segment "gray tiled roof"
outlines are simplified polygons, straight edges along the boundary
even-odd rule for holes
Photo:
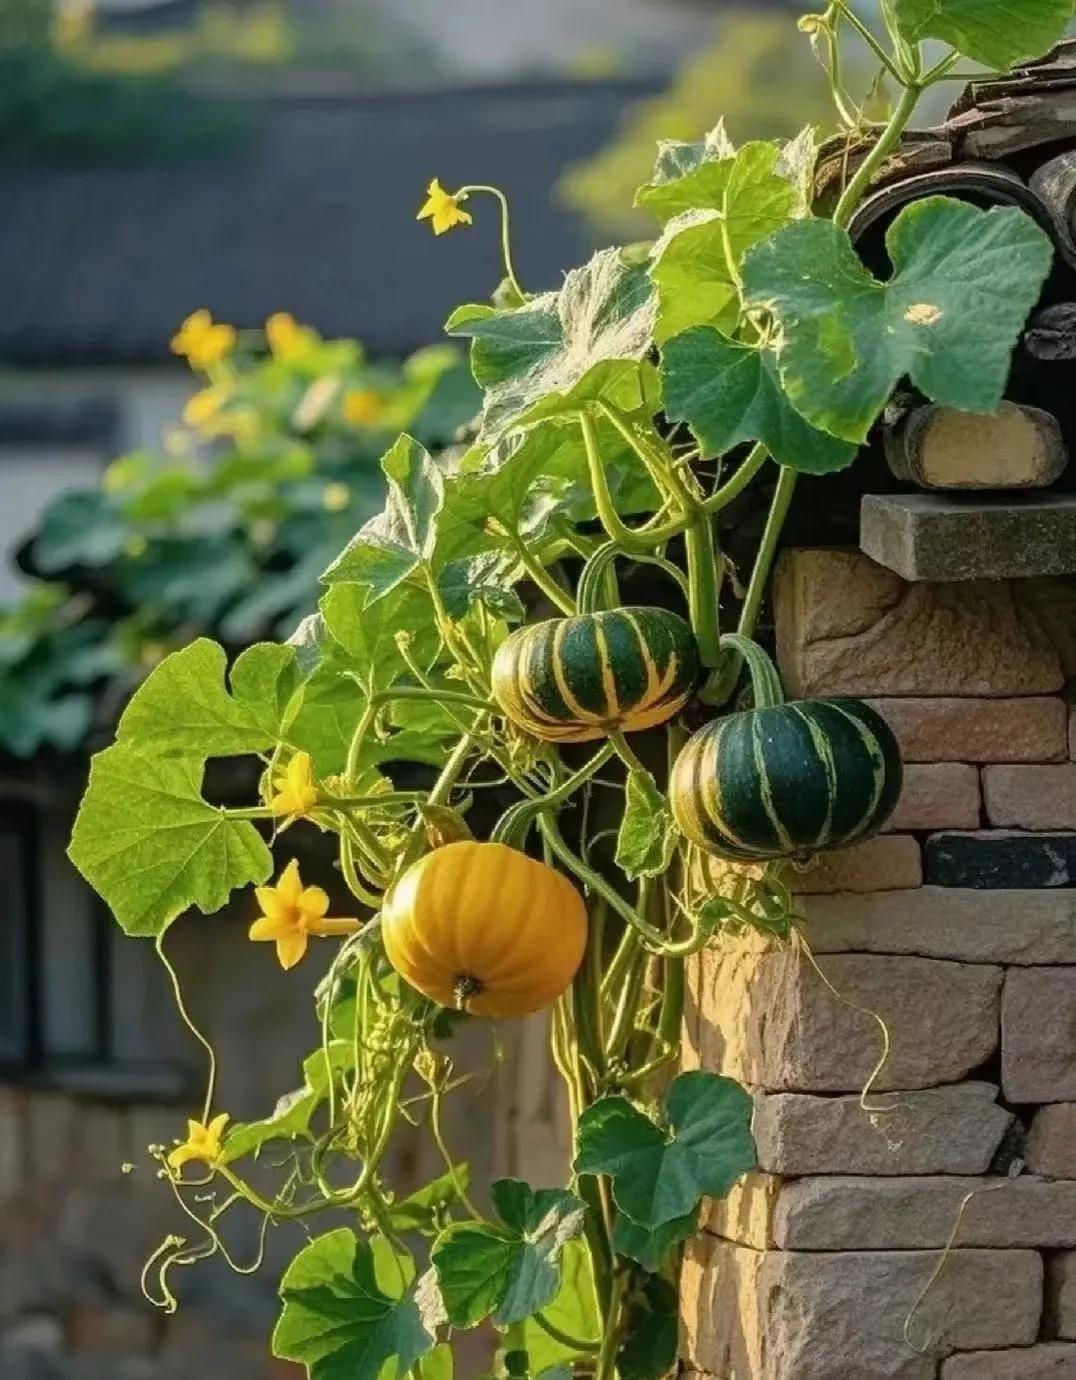
[[[0,361],[16,363],[146,361],[164,357],[169,334],[181,317],[200,305],[241,326],[258,325],[271,310],[288,310],[328,334],[359,334],[375,353],[397,354],[436,339],[449,309],[462,300],[486,297],[498,278],[497,207],[475,201],[476,228],[437,240],[413,219],[426,182],[436,174],[448,188],[467,181],[499,183],[512,197],[518,272],[528,286],[551,286],[589,251],[584,226],[550,199],[562,168],[605,144],[627,106],[648,88],[624,82],[547,84],[375,96],[277,101],[262,107],[253,134],[214,161],[167,167],[0,171]]]

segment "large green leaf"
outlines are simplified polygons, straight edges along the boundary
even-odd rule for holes
[[[383,511],[366,523],[322,577],[327,583],[357,583],[369,586],[372,601],[381,598],[402,583],[423,562],[432,556],[436,541],[437,518],[444,500],[444,477],[440,467],[417,441],[403,434],[380,462],[388,483],[388,496]]]
[[[752,141],[734,151],[720,126],[699,145],[663,145],[653,179],[637,191],[636,204],[651,211],[664,225],[690,211],[709,210],[725,222],[733,255],[738,260],[745,249],[794,216],[804,214],[816,147],[813,132],[808,128],[794,142]]]
[[[781,382],[795,408],[815,426],[850,441],[862,442],[898,381],[906,374],[929,398],[964,411],[993,412],[1003,397],[1013,346],[1051,268],[1053,250],[1048,236],[1023,213],[1009,208],[985,211],[952,199],[934,196],[905,208],[891,226],[886,239],[894,273],[888,283],[877,282],[862,264],[846,231],[825,220],[805,220],[788,226],[750,252],[743,267],[747,300],[773,312],[781,329],[779,352]]]
[[[501,1225],[453,1224],[440,1236],[431,1253],[449,1321],[456,1327],[471,1328],[490,1315],[497,1326],[507,1326],[532,1315],[554,1301],[561,1283],[560,1256],[566,1242],[582,1233],[586,1208],[580,1199],[565,1190],[537,1190],[519,1180],[505,1179],[494,1182],[491,1193]]]
[[[1062,39],[1073,16],[1073,0],[893,0],[892,13],[901,32],[911,43],[930,38],[942,40],[966,56],[989,67],[1006,70],[1021,60],[1043,55]]]
[[[744,254],[753,246],[807,210],[807,171],[813,168],[815,149],[813,132],[809,130],[790,146],[772,142],[751,142],[729,157],[701,162],[682,178],[654,183],[640,191],[638,200],[668,223],[651,253],[650,275],[657,286],[660,306],[655,336],[660,342],[696,324],[719,324],[731,330],[739,316],[739,276]],[[671,218],[667,212],[680,207]]]
[[[601,1341],[602,1323],[596,1301],[591,1260],[588,1246],[582,1238],[575,1238],[565,1243],[561,1255],[561,1284],[554,1299],[541,1310],[541,1318],[563,1335],[594,1347]],[[594,1354],[591,1350],[570,1345],[557,1339],[535,1317],[524,1319],[520,1327],[533,1374],[543,1380],[556,1367],[579,1357]]]
[[[187,754],[197,759],[262,751],[275,745],[298,681],[292,650],[265,644],[247,650],[237,661],[232,674],[232,694],[225,685],[227,658],[221,646],[202,637],[164,659],[137,690],[122,715],[117,730],[117,741],[156,755]]]
[[[528,428],[511,433],[496,444],[474,448],[464,456],[446,484],[445,507],[439,522],[435,562],[439,567],[458,559],[511,545],[498,528],[518,533],[537,554],[547,536],[555,536],[559,516],[575,524],[595,518],[586,452],[578,424],[550,417]],[[657,501],[656,491],[637,455],[610,422],[600,416],[594,420],[597,443],[618,511],[626,515],[652,511]]]
[[[272,855],[252,823],[228,819],[222,810],[209,806],[201,795],[203,763],[196,758],[147,755],[122,742],[94,757],[88,785],[75,825],[69,850],[71,861],[111,908],[120,926],[130,935],[156,936],[191,905],[208,914],[221,909],[234,888],[266,881],[272,869]]]
[[[706,198],[712,183],[714,165],[730,162],[735,156],[736,147],[728,135],[724,122],[720,122],[699,141],[664,140],[659,142],[655,166],[649,181],[637,190],[635,205],[646,206],[665,222],[685,210],[708,205]]]
[[[655,1274],[663,1268],[672,1249],[695,1233],[698,1215],[695,1210],[652,1229],[641,1227],[622,1214],[615,1224],[613,1242],[615,1251],[639,1262],[647,1270]]]
[[[703,1195],[724,1196],[740,1176],[752,1168],[757,1160],[750,1128],[752,1105],[749,1095],[734,1081],[706,1072],[691,1072],[680,1075],[670,1086],[666,1100],[667,1129],[658,1126],[622,1096],[607,1096],[588,1107],[579,1120],[575,1172],[610,1175],[616,1204],[634,1223],[651,1230],[693,1212]]]
[[[671,420],[687,422],[706,455],[720,456],[745,441],[762,441],[778,463],[809,473],[826,473],[846,467],[856,456],[856,446],[811,426],[788,401],[777,377],[777,356],[771,351],[738,344],[708,327],[696,327],[667,342],[663,352],[663,376],[666,411]]]
[[[369,600],[365,586],[350,584],[334,585],[323,597],[319,605],[326,629],[341,650],[347,668],[355,677],[367,697],[389,689],[401,680],[414,681],[396,639],[401,635],[407,639],[408,654],[425,671],[433,664],[440,647],[432,601],[426,588],[409,583],[398,587],[379,600]]]
[[[560,293],[548,293],[512,311],[470,305],[457,311],[445,325],[448,333],[471,337],[472,370],[485,391],[484,433],[491,440],[512,426],[562,412],[598,396],[627,411],[635,411],[643,401],[645,382],[640,366],[651,346],[657,302],[644,266],[629,263],[618,249],[600,251],[585,265],[568,273]]]
[[[425,1276],[415,1288],[412,1284],[414,1269],[409,1258],[394,1250],[383,1237],[361,1242],[349,1228],[339,1228],[309,1242],[292,1261],[281,1280],[282,1311],[272,1337],[273,1355],[305,1365],[311,1380],[404,1380],[417,1362],[434,1350],[436,1329],[443,1320],[434,1290]]]

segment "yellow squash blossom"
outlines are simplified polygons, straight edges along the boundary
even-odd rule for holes
[[[441,186],[438,179],[433,179],[427,190],[427,199],[418,212],[417,219],[430,219],[435,235],[440,235],[458,225],[473,223],[473,216],[459,208],[462,197],[446,192]]]
[[[313,782],[312,762],[308,752],[297,752],[289,762],[284,775],[276,781],[277,793],[270,799],[270,807],[274,815],[280,817],[301,818],[310,814],[317,802],[318,794]]]
[[[256,888],[256,895],[263,914],[250,928],[249,938],[254,941],[275,941],[278,960],[285,970],[294,967],[305,954],[310,936],[326,937],[341,936],[356,932],[360,926],[357,919],[326,919],[330,899],[321,887],[303,887],[297,861],[291,860],[275,886]]]
[[[344,419],[349,423],[357,426],[376,424],[383,411],[382,401],[376,392],[366,389],[353,389],[346,393],[342,401],[342,411]]]
[[[185,357],[194,370],[205,370],[225,359],[235,346],[237,334],[233,326],[214,322],[208,310],[200,309],[186,318],[175,336],[171,339],[171,349],[175,354]]]
[[[270,350],[275,358],[284,361],[293,360],[307,353],[316,340],[315,333],[297,323],[295,319],[290,313],[280,312],[272,315],[266,320],[265,333]]]
[[[182,414],[184,423],[192,428],[200,429],[219,418],[220,410],[227,395],[220,387],[209,387],[198,392],[188,399]]]
[[[221,1137],[230,1118],[227,1113],[220,1113],[206,1125],[194,1120],[188,1120],[188,1133],[187,1140],[175,1148],[168,1156],[168,1163],[171,1169],[178,1171],[189,1161],[202,1161],[211,1167],[219,1161],[222,1155]]]

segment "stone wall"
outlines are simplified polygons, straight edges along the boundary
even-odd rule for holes
[[[200,1100],[198,1062],[187,1099],[149,1101],[145,1095],[48,1090],[38,1081],[0,1087],[0,1380],[303,1380],[304,1368],[270,1358],[268,1340],[279,1309],[277,1287],[282,1269],[307,1238],[296,1224],[285,1224],[271,1233],[265,1266],[255,1275],[235,1275],[219,1258],[170,1276],[181,1306],[171,1317],[155,1310],[142,1297],[139,1280],[145,1259],[168,1232],[196,1237],[146,1156],[146,1146],[177,1137]],[[299,1060],[318,1040],[309,994],[331,948],[311,954],[296,980],[246,943],[246,924],[223,917],[180,920],[169,942],[195,1012],[221,1054],[220,1104],[242,1119],[258,1115],[295,1082]],[[487,1032],[477,1025],[452,1047],[458,1070],[478,1077],[445,1102],[445,1132],[455,1154],[472,1165],[478,1192],[499,1174],[515,1174],[543,1184],[563,1181],[569,1133],[558,1075],[547,1059],[547,1020],[537,1017],[502,1031],[503,1063],[494,1059]],[[394,1144],[389,1180],[404,1193],[444,1170],[427,1129],[403,1128]],[[131,992],[131,1002],[157,1003],[157,1021],[138,1025],[147,1059],[188,1045],[167,992]],[[229,1215],[228,1243],[240,1263],[254,1258],[258,1220],[242,1209]],[[488,1361],[488,1338],[468,1333],[459,1349],[461,1374],[479,1375]],[[315,1225],[317,1231],[341,1224],[342,1215]]]
[[[1076,677],[1076,581],[909,584],[854,551],[808,550],[785,553],[776,575],[775,608],[780,667],[791,695],[852,694],[869,698],[895,728],[908,764],[904,794],[886,835],[823,859],[795,879],[809,944],[838,1001],[804,958],[754,939],[728,941],[695,959],[685,1036],[689,1062],[736,1077],[754,1090],[759,1169],[727,1201],[708,1205],[684,1269],[682,1353],[686,1367],[716,1380],[1021,1380],[1076,1378],[1076,727],[1066,693]],[[884,1019],[893,1040],[890,1055],[865,1098],[860,1096],[879,1058],[881,1034],[873,1012]]]

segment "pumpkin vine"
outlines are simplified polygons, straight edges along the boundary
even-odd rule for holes
[[[553,291],[526,293],[514,268],[507,200],[498,188],[431,184],[419,214],[439,234],[472,225],[472,198],[493,196],[500,209],[504,280],[487,302],[459,307],[445,329],[467,340],[484,407],[465,441],[437,456],[403,434],[381,459],[389,498],[324,572],[321,605],[286,643],[252,646],[228,669],[223,649],[203,639],[164,660],[131,699],[112,745],[95,758],[70,854],[128,934],[156,940],[191,907],[212,914],[249,886],[251,961],[300,968],[313,943],[334,946],[314,999],[318,1038],[297,1087],[262,1120],[238,1124],[216,1102],[214,1049],[190,1018],[172,966],[179,1010],[209,1059],[208,1093],[182,1136],[148,1151],[185,1221],[146,1265],[146,1296],[172,1310],[179,1273],[218,1253],[240,1271],[259,1266],[268,1235],[297,1223],[307,1236],[283,1276],[274,1354],[304,1364],[313,1380],[448,1380],[457,1334],[485,1324],[497,1335],[496,1376],[658,1380],[675,1368],[677,1258],[705,1196],[725,1195],[754,1162],[748,1093],[708,1071],[677,1073],[688,958],[748,931],[802,947],[786,869],[883,828],[900,788],[900,752],[882,719],[857,700],[787,701],[759,631],[773,560],[801,478],[847,467],[901,378],[948,406],[988,412],[1001,402],[1011,350],[1051,266],[1050,241],[1020,210],[983,210],[937,196],[900,211],[887,233],[892,275],[881,282],[860,262],[847,225],[906,130],[924,89],[950,76],[959,55],[1002,68],[1061,37],[1072,0],[1035,0],[1033,24],[997,24],[997,0],[886,0],[870,22],[838,0],[800,23],[829,74],[847,172],[836,196],[815,195],[816,133],[735,147],[721,127],[697,144],[665,143],[638,201],[659,223],[651,246],[601,251]],[[473,1077],[456,1059],[460,1027],[544,1012],[570,1110],[574,1158],[566,1185],[473,1184],[444,1133],[443,1103]],[[723,513],[749,486],[772,487],[768,517],[742,590],[720,545]],[[346,907],[273,857],[288,830],[318,830],[333,843]],[[842,43],[864,43],[895,96],[886,124],[873,125],[843,79]],[[392,1146],[405,1125],[425,1127],[444,1165],[431,1182],[410,1191],[393,1182]],[[211,803],[202,789],[207,759],[254,757],[261,765],[248,803]],[[207,313],[183,348],[205,370],[227,341]],[[255,1258],[239,1261],[227,1242],[235,1217],[259,1220]]]

